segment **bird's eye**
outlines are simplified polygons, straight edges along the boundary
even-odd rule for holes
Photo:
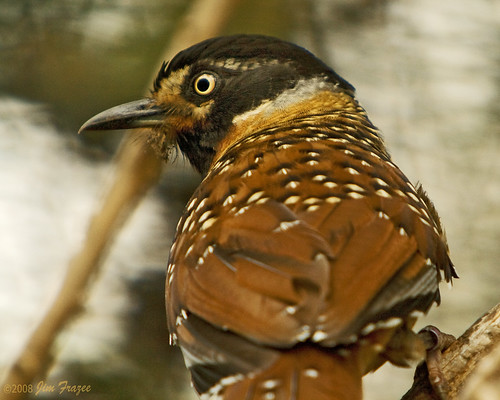
[[[196,93],[200,95],[205,96],[213,92],[216,86],[216,77],[212,74],[207,73],[203,73],[203,74],[197,77],[194,82],[194,89]]]

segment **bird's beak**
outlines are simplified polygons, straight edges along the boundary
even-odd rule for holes
[[[166,111],[160,107],[156,106],[154,100],[146,98],[144,99],[127,103],[111,108],[96,115],[83,124],[78,133],[88,130],[109,130],[122,129],[145,128],[153,128],[163,123]]]

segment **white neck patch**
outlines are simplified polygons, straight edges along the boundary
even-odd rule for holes
[[[299,80],[294,88],[287,89],[280,94],[273,100],[265,100],[257,107],[233,118],[232,123],[237,125],[255,116],[260,114],[264,117],[270,115],[276,111],[284,110],[294,104],[299,103],[312,97],[322,90],[332,90],[339,85],[325,81],[325,77],[320,76],[312,78]]]

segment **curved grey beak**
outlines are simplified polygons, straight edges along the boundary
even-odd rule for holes
[[[164,120],[165,114],[165,110],[158,107],[152,99],[142,99],[140,100],[127,103],[113,107],[96,115],[83,124],[78,133],[88,130],[109,130],[122,129],[145,128],[152,128],[161,124]]]

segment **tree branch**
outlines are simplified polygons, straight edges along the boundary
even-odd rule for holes
[[[473,400],[500,399],[500,304],[498,304],[476,322],[443,353],[441,363],[442,372],[448,382],[449,388],[448,396],[449,400]],[[438,400],[430,385],[426,367],[423,363],[416,369],[413,386],[402,398],[402,400]]]
[[[14,385],[31,383],[34,379],[45,375],[50,361],[50,350],[58,335],[78,313],[81,309],[90,285],[91,277],[97,273],[105,257],[106,252],[124,223],[149,189],[156,183],[161,172],[162,164],[149,146],[142,141],[133,139],[138,134],[133,132],[124,140],[118,154],[116,174],[101,207],[92,219],[87,233],[86,240],[81,249],[71,260],[60,292],[40,323],[32,334],[22,352],[7,373],[4,384]],[[226,23],[239,0],[196,0],[180,24],[165,54],[167,59],[173,56],[180,49],[217,34]],[[0,400],[23,398],[26,394],[0,393]]]

